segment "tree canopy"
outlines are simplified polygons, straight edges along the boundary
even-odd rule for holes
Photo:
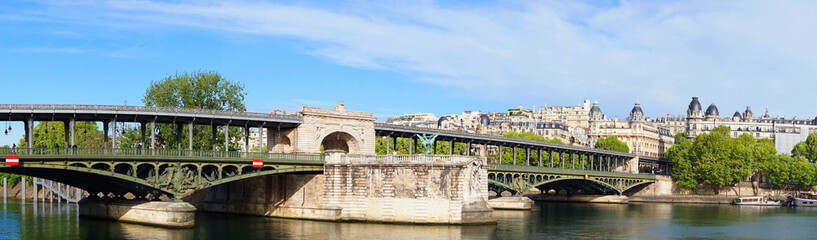
[[[817,133],[812,133],[808,135],[808,136],[805,142],[801,142],[796,144],[790,153],[794,156],[804,157],[809,161],[813,163],[817,163]]]
[[[246,111],[244,100],[246,94],[243,84],[229,81],[215,71],[195,71],[191,73],[179,73],[151,83],[141,101],[147,106],[164,107],[192,108],[220,110]],[[210,131],[211,126],[203,126],[199,125],[194,127],[193,132],[194,144],[193,149],[211,150],[214,140],[217,144],[224,143],[224,134],[217,134],[215,141],[211,136]],[[169,149],[176,149],[178,144],[173,124],[157,124],[156,144]],[[230,127],[230,134],[231,138],[239,139],[243,138],[244,133],[236,127]],[[182,133],[182,143],[186,143],[189,138],[187,130],[188,126],[184,125]],[[126,129],[124,141],[134,136],[128,136],[134,134],[138,136],[137,132]],[[231,151],[241,148],[234,142],[228,146]]]
[[[522,133],[511,131],[502,134],[503,136],[508,137],[540,141],[561,144],[565,144],[561,139],[555,138],[546,138],[542,136],[536,134],[532,132],[524,132]]]
[[[621,152],[628,153],[630,152],[629,148],[625,142],[619,140],[616,136],[610,136],[606,138],[601,138],[597,140],[595,144],[595,148],[599,149],[615,151]]]
[[[684,134],[677,135],[675,144],[667,151],[666,156],[673,162],[673,171],[672,175],[680,187],[687,188],[697,188],[701,182],[717,189],[726,186],[732,185],[750,176],[755,176],[757,180],[764,176],[771,184],[781,186],[790,184],[817,185],[817,165],[810,163],[801,156],[778,155],[772,141],[768,139],[757,140],[749,134],[743,134],[735,138],[730,138],[730,129],[724,125],[712,130],[712,133],[698,135],[691,143]]]

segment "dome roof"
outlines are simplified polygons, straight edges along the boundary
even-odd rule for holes
[[[593,115],[594,113],[598,113],[601,114],[601,111],[599,106],[598,101],[594,101],[593,105],[590,110],[590,114]]]
[[[437,126],[440,126],[441,125],[443,121],[447,120],[447,117],[445,116],[443,116],[439,118],[437,122]]]
[[[636,102],[630,113],[631,113],[631,115],[635,113],[639,113],[643,114],[642,108],[640,107],[640,103],[638,102]]]
[[[688,110],[691,112],[697,111],[701,111],[702,109],[701,105],[698,100],[698,97],[693,97],[691,102],[690,103],[688,107]]]
[[[712,103],[707,109],[705,113],[705,115],[710,116],[710,115],[717,116],[719,115],[719,113],[718,109],[714,103]]]
[[[735,110],[737,111],[733,114],[733,117],[742,118],[742,116],[739,111]]]
[[[753,113],[750,107],[751,106],[747,106],[745,111],[744,113],[746,114],[753,115]]]
[[[485,126],[488,126],[490,123],[490,119],[487,115],[483,114],[480,117],[480,123]]]

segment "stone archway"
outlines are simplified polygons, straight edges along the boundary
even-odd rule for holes
[[[340,131],[336,131],[331,133],[327,135],[321,140],[321,144],[327,152],[328,151],[333,150],[337,151],[341,151],[345,153],[351,154],[355,154],[359,153],[360,147],[357,139],[353,138],[355,137],[350,134],[345,132]]]
[[[317,108],[313,107],[303,106],[301,111],[303,122],[295,131],[291,139],[294,147],[294,152],[316,154],[320,153],[320,147],[322,144],[327,148],[333,148],[351,154],[359,154],[370,155],[375,154],[375,136],[374,123],[375,119],[372,113],[359,112],[346,110],[342,101],[333,109]]]

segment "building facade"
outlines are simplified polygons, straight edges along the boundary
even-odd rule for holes
[[[759,139],[769,139],[774,142],[778,153],[790,153],[796,143],[803,142],[807,138],[808,134],[817,132],[817,118],[811,119],[798,119],[794,118],[788,119],[784,117],[770,117],[767,108],[763,116],[755,117],[751,107],[747,106],[743,112],[737,111],[729,117],[721,118],[718,108],[713,102],[710,106],[703,112],[698,97],[693,97],[688,107],[687,111],[686,124],[688,133],[687,137],[691,139],[699,135],[711,133],[712,130],[720,126],[729,126],[731,137],[737,137],[743,134],[747,134]]]

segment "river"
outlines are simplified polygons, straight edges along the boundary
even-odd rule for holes
[[[0,207],[0,239],[216,239],[233,240],[256,239],[432,239],[558,239],[569,238],[643,239],[696,238],[730,239],[735,238],[774,239],[814,239],[817,235],[817,208],[771,207],[754,207],[723,205],[689,205],[681,204],[633,203],[626,205],[575,203],[537,203],[533,211],[495,211],[499,224],[491,225],[461,226],[323,222],[208,213],[197,213],[197,227],[190,229],[169,229],[96,219],[78,218],[76,206],[72,204],[42,203],[35,205],[28,200],[24,205],[18,200],[10,200]]]

